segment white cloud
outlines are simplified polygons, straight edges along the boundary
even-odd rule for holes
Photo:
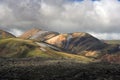
[[[1,25],[5,25],[5,26],[10,24],[14,19],[13,20],[14,17],[12,13],[12,11],[8,6],[0,4],[0,23]]]
[[[120,2],[119,2],[116,0],[104,0],[92,2],[91,0],[85,0],[81,2],[71,2],[68,0],[42,0],[42,3],[41,0],[4,0],[0,5],[0,16],[1,14],[0,18],[1,26],[5,26],[9,28],[25,30],[33,27],[37,27],[48,30],[63,32],[91,32],[96,33],[97,36],[96,37],[103,39],[111,39],[109,38],[115,39],[119,39],[118,34],[119,36],[120,26],[119,28],[120,22]],[[12,31],[15,32],[15,31],[16,30]]]
[[[18,29],[13,28],[15,29],[11,29],[8,31],[18,37],[19,36],[24,32]]]
[[[119,34],[120,36],[120,33],[98,33],[90,32],[91,36],[92,34],[93,36],[99,38],[97,39],[102,39],[105,40],[103,39],[109,40],[116,39],[114,40],[120,39]]]

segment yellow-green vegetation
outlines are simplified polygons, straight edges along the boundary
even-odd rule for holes
[[[1,39],[0,42],[0,56],[3,57],[8,57],[19,58],[34,57],[48,58],[53,59],[70,59],[82,61],[86,62],[90,62],[94,59],[90,58],[89,58],[82,56],[73,54],[69,54],[64,52],[59,52],[52,49],[48,47],[44,47],[46,48],[41,47],[36,44],[35,43],[35,42],[31,40],[27,40],[16,38],[9,38],[7,39]],[[45,50],[40,49],[42,48],[44,49]]]
[[[45,48],[46,51],[45,52],[38,49],[35,50],[30,52],[25,56],[28,57],[34,57],[32,56],[37,57],[47,58],[56,59],[68,59],[80,61],[85,62],[91,62],[95,59],[85,57],[83,56],[72,54],[70,54],[68,53],[55,51],[49,48]]]
[[[30,40],[26,40],[15,38],[10,38],[6,39],[1,39],[0,42],[0,52],[1,50],[0,56],[7,57],[26,57],[26,54],[29,52],[34,50],[37,46],[38,45],[34,44],[34,42]]]
[[[95,59],[91,58],[88,58],[83,56],[72,54],[61,52],[53,51],[54,54],[52,55],[61,56],[61,58],[70,59],[79,60],[80,61],[87,62],[91,62]]]
[[[28,53],[26,56],[27,57],[41,57],[46,58],[50,58],[49,54],[47,54],[47,53],[42,51],[39,49],[35,49],[29,52]]]
[[[111,44],[120,44],[120,40],[105,40],[106,43]]]
[[[0,56],[5,57],[16,57],[14,58],[19,57],[19,58],[34,57],[38,57],[49,58],[49,57],[48,53],[44,52],[45,51],[40,50],[38,45],[34,43],[35,42],[31,40],[27,40],[16,38],[9,38],[7,39],[1,39],[0,42],[0,52],[1,50]]]

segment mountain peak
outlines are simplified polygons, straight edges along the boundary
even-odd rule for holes
[[[16,37],[10,33],[3,30],[0,30],[0,38],[11,38]]]
[[[27,31],[19,37],[25,39],[28,39],[32,36],[36,34],[37,32],[41,31],[41,29],[35,28],[32,29]]]
[[[81,37],[86,36],[86,37],[91,36],[90,34],[83,32],[76,32],[72,33],[73,38],[74,37],[79,37],[77,36]]]

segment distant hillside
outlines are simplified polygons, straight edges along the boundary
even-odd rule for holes
[[[0,38],[11,38],[16,37],[10,33],[3,30],[0,30]]]
[[[105,43],[110,44],[120,44],[120,40],[104,40]]]

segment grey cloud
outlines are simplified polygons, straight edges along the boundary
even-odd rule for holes
[[[107,36],[109,37],[112,34],[119,35],[120,27],[119,28],[120,22],[120,2],[119,2],[116,0],[104,0],[93,2],[91,0],[87,0],[80,2],[71,2],[68,0],[0,0],[1,1],[0,6],[0,14],[4,16],[1,17],[0,15],[0,22],[2,27],[6,27],[9,29],[13,28],[15,33],[16,33],[15,30],[22,30],[17,32],[22,33],[20,32],[29,29],[33,27],[37,27],[43,29],[52,31],[65,32],[90,32],[98,34],[111,34]],[[102,39],[104,36],[105,39],[105,36],[103,35],[103,37],[101,36],[100,36]],[[113,38],[115,37],[113,36],[112,36]]]

